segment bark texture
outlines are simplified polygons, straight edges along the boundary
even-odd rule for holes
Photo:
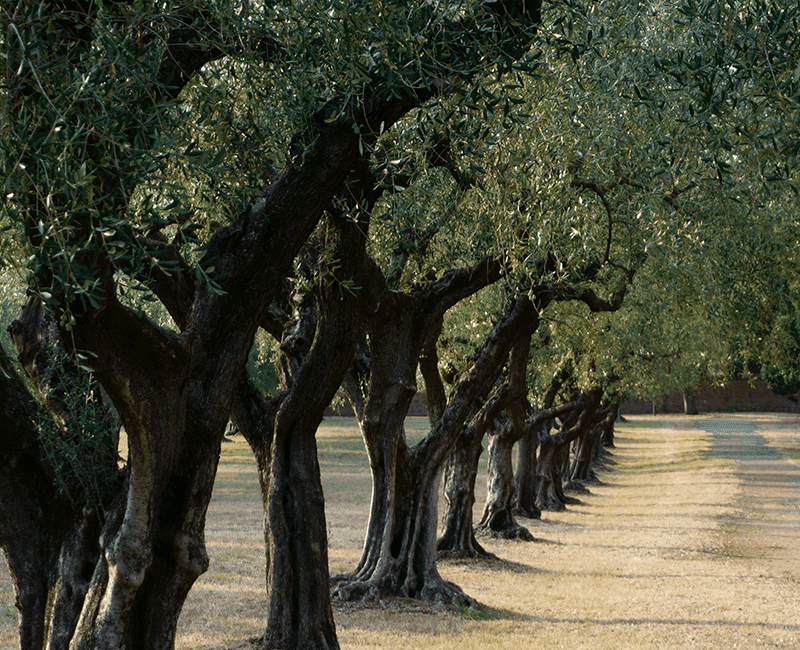
[[[18,405],[0,441],[8,450],[0,465],[0,486],[11,523],[0,532],[12,569],[22,612],[22,634],[36,650],[43,644],[73,650],[170,650],[184,599],[195,580],[208,566],[203,530],[222,440],[254,336],[298,252],[379,133],[448,85],[423,79],[416,88],[387,87],[380,78],[309,116],[307,131],[298,135],[285,168],[207,243],[197,269],[180,258],[180,242],[167,243],[158,223],[146,234],[119,226],[141,255],[175,263],[170,272],[156,264],[133,268],[132,254],[112,257],[90,244],[98,235],[94,214],[123,220],[136,188],[124,171],[129,156],[163,147],[157,128],[189,79],[207,63],[241,50],[240,38],[226,40],[225,29],[209,23],[205,12],[187,5],[136,28],[149,37],[130,36],[147,55],[136,60],[137,105],[145,122],[109,135],[78,129],[70,162],[88,168],[85,192],[92,197],[90,210],[59,209],[64,197],[29,197],[25,226],[34,246],[41,244],[40,224],[64,225],[76,242],[73,262],[93,287],[89,298],[72,299],[61,289],[71,281],[74,267],[61,265],[61,251],[39,266],[39,290],[51,293],[69,352],[83,351],[126,428],[129,450],[124,483],[96,521],[80,513],[59,523],[50,540],[32,541],[27,552],[12,541],[21,532],[35,529],[47,536],[54,486],[30,430],[20,436],[26,403],[13,378],[2,380]],[[313,434],[360,331],[349,317],[352,299],[337,289],[318,303],[320,318],[312,347],[289,375],[308,391],[290,390],[268,405],[269,433],[256,445],[266,502],[269,608],[264,647],[336,647],[335,632],[327,599],[324,515]],[[390,439],[370,443],[386,450],[371,457],[376,464],[388,458],[386,490],[406,493],[389,508],[387,544],[408,569],[403,579],[406,592],[428,596],[456,593],[437,578],[433,561],[436,489],[442,464],[466,417],[469,402],[479,398],[495,368],[481,369],[443,420],[437,440],[402,453],[398,418],[389,419]],[[38,71],[81,79],[83,62],[91,58],[104,13],[116,7],[78,0],[39,4],[21,0],[14,8],[46,46]],[[40,99],[43,119],[31,120],[31,142],[51,129],[60,116],[29,63],[21,66],[24,47],[10,53],[8,66],[8,110],[23,122],[28,108],[23,101]],[[117,273],[139,274],[170,312],[180,331],[165,329],[120,302],[114,278]],[[504,35],[503,56],[524,52],[530,41],[518,19],[533,27],[540,21],[539,2],[487,4]],[[455,272],[420,296],[424,318],[451,299],[440,294],[453,282],[472,291],[480,282],[470,273]],[[382,372],[384,384],[402,395],[401,407],[412,388],[419,345],[415,340],[413,361],[398,372]],[[116,83],[113,62],[92,70],[101,83]],[[57,606],[50,621],[43,621],[43,589]],[[410,486],[410,473],[397,482],[394,460],[421,479]],[[76,576],[73,584],[59,578],[57,564]],[[0,15],[4,29],[18,17],[5,10]],[[366,404],[366,422],[383,412]],[[406,335],[421,322],[405,317]],[[396,522],[412,535],[402,538],[392,527]],[[363,251],[342,258],[362,263]],[[486,355],[496,366],[503,350]],[[36,159],[23,160],[29,170],[37,169]],[[260,43],[267,57],[275,43]],[[13,484],[23,473],[32,479]],[[491,274],[491,262],[478,269]]]
[[[518,452],[514,480],[516,491],[516,501],[514,505],[514,515],[534,519],[541,519],[541,511],[536,504],[536,492],[537,488],[535,468],[537,460],[538,436],[538,430],[534,429],[521,438],[517,445]],[[549,425],[541,424],[542,428]]]
[[[99,532],[122,487],[121,473],[117,466],[118,423],[109,407],[96,395],[97,387],[85,371],[79,370],[63,350],[56,327],[47,319],[40,299],[29,297],[20,317],[9,327],[19,360],[37,394],[34,399],[20,379],[2,349],[2,398],[4,416],[0,424],[0,459],[0,544],[5,552],[14,580],[20,616],[20,647],[41,648],[47,642],[50,648],[67,648],[100,553]]]
[[[475,501],[475,484],[477,479],[479,458],[483,451],[482,437],[472,436],[465,440],[460,440],[448,460],[445,470],[444,494],[446,509],[444,516],[444,530],[437,542],[438,557],[472,558],[493,556],[481,546],[475,535],[473,524],[473,508]]]
[[[539,428],[539,457],[536,469],[538,486],[537,497],[537,506],[543,511],[559,511],[565,509],[568,499],[564,492],[564,469],[569,467],[569,453],[571,443],[599,420],[596,413],[599,403],[601,394],[599,390],[589,391],[581,403],[580,411],[571,413],[565,420],[561,430],[551,435],[543,428]]]
[[[516,301],[495,329],[470,370],[458,382],[436,425],[424,440],[409,449],[404,440],[402,424],[414,392],[413,373],[428,329],[414,325],[421,318],[435,325],[440,317],[430,309],[414,309],[414,303],[426,296],[385,296],[396,301],[394,317],[381,319],[383,323],[392,323],[396,327],[370,327],[372,358],[368,399],[360,421],[373,473],[373,500],[362,559],[353,574],[339,578],[334,594],[344,600],[380,598],[384,595],[406,596],[470,606],[474,602],[458,588],[442,579],[435,565],[438,490],[442,469],[476,403],[484,399],[496,379],[520,328],[534,313],[527,298]],[[390,349],[395,352],[394,373],[380,365],[388,360]],[[446,301],[454,300],[458,294],[451,290]],[[397,363],[397,351],[402,352],[404,363]],[[396,381],[401,368],[406,381]],[[381,300],[381,308],[389,307],[388,301]]]

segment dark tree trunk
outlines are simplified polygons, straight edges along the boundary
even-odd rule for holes
[[[536,504],[537,488],[537,478],[536,471],[538,440],[538,430],[533,430],[519,440],[517,447],[518,451],[517,464],[514,477],[516,492],[516,500],[514,508],[514,515],[535,519],[541,519],[541,511]]]
[[[459,381],[436,426],[425,439],[409,450],[404,440],[402,423],[414,392],[414,372],[419,355],[429,332],[436,327],[444,308],[435,286],[429,296],[436,301],[426,309],[414,304],[420,297],[384,294],[380,309],[394,308],[391,316],[384,314],[380,327],[370,327],[373,364],[371,371],[369,395],[361,423],[373,473],[373,501],[364,552],[353,574],[339,577],[335,595],[343,600],[374,599],[387,595],[413,597],[455,604],[471,605],[475,602],[456,586],[443,580],[436,567],[436,539],[438,491],[442,469],[477,401],[481,400],[492,386],[523,323],[534,315],[531,303],[524,298],[516,302],[493,332],[469,373]],[[468,284],[448,294],[448,301],[470,286],[471,271],[464,279]],[[427,327],[420,327],[420,321],[429,323]],[[481,283],[485,274],[475,277]],[[447,282],[458,281],[452,275]]]
[[[525,432],[518,444],[518,460],[514,478],[516,490],[515,515],[537,519],[541,519],[541,510],[537,503],[540,497],[540,491],[546,490],[546,486],[541,485],[541,469],[537,467],[541,461],[542,451],[536,451],[541,443],[550,439],[549,431],[552,426],[553,417],[542,419],[534,426],[528,425]],[[543,400],[543,411],[552,408],[554,401],[564,382],[570,376],[564,369],[554,374]]]
[[[38,432],[33,422],[38,408],[6,356],[5,351],[0,348],[0,438],[0,541],[14,582],[19,620],[20,648],[37,650],[44,647],[47,604],[54,596],[58,575],[57,567],[61,549],[77,518],[67,498],[61,494],[38,444]],[[76,589],[76,599],[80,607],[80,599]]]
[[[482,452],[482,441],[487,430],[498,425],[498,415],[514,396],[511,386],[507,382],[496,385],[491,396],[472,418],[469,425],[465,428],[448,460],[447,469],[448,484],[445,489],[445,497],[448,507],[444,518],[445,526],[444,532],[436,544],[440,556],[455,557],[494,557],[477,542],[473,525],[473,507],[475,500],[475,482],[477,474],[479,457]]]
[[[618,420],[619,408],[620,401],[616,399],[608,405],[605,417],[599,424],[601,428],[600,440],[600,444],[596,453],[596,458],[610,459],[611,453],[607,450],[615,448],[614,437],[615,424]]]
[[[418,450],[408,451],[404,443],[399,449],[394,464],[396,478],[391,488],[394,493],[390,498],[385,481],[378,481],[373,490],[373,505],[376,499],[386,505],[382,508],[373,509],[362,558],[354,573],[338,579],[334,595],[343,600],[376,600],[386,596],[408,597],[456,605],[471,605],[475,602],[455,585],[444,580],[439,573],[436,564],[437,507],[441,473],[439,467]]]
[[[4,499],[4,505],[14,504],[18,517],[15,525],[28,528],[29,558],[22,558],[15,548],[6,546],[21,606],[21,638],[32,648],[104,648],[134,647],[143,648],[169,648],[173,642],[175,626],[188,585],[206,565],[202,544],[202,526],[196,528],[186,515],[196,513],[190,485],[180,480],[187,475],[175,471],[153,497],[156,468],[174,463],[188,470],[190,476],[212,477],[217,456],[176,444],[159,458],[155,458],[139,425],[146,416],[128,428],[130,449],[129,469],[124,487],[113,478],[118,471],[114,454],[94,454],[96,464],[104,456],[110,460],[100,503],[86,485],[82,492],[65,469],[50,469],[42,461],[42,446],[37,438],[26,455],[27,475],[37,482],[24,489],[18,482],[14,487],[15,499]],[[174,376],[162,387],[155,403],[174,407]],[[159,410],[164,427],[149,427],[162,439],[174,434],[169,425],[175,421]],[[52,394],[61,398],[81,387],[60,386],[44,399],[52,402]],[[150,462],[135,470],[135,458],[149,452]],[[64,427],[79,424],[79,417],[58,418]],[[169,372],[170,351],[162,350],[165,372]],[[125,520],[131,511],[140,516],[135,526]],[[43,618],[41,604],[44,596],[48,610]],[[139,386],[128,385],[131,394],[137,395]],[[35,556],[39,567],[31,571],[30,563]],[[50,490],[49,503],[41,502]],[[33,534],[31,524],[40,532]]]
[[[232,418],[255,452],[264,510],[267,595],[267,626],[258,646],[262,648],[336,649],[338,645],[330,598],[327,547],[327,531],[315,436],[324,412],[342,381],[351,362],[361,331],[357,317],[358,297],[352,292],[339,290],[342,280],[358,276],[366,239],[367,221],[337,220],[338,227],[333,244],[338,258],[337,277],[316,260],[316,272],[322,277],[312,293],[294,292],[294,318],[284,326],[281,338],[281,362],[284,391],[272,400],[262,397],[243,377],[233,403]]]
[[[324,410],[332,400],[351,363],[361,332],[358,316],[358,297],[351,291],[340,292],[340,282],[359,276],[366,240],[366,221],[356,223],[341,218],[337,240],[338,277],[325,275],[318,293],[316,333],[309,351],[297,364],[297,370],[287,378],[288,388],[276,413],[271,443],[269,475],[265,505],[267,572],[268,620],[261,648],[296,648],[325,650],[338,648],[330,596],[327,547],[327,529],[315,438]],[[259,466],[260,475],[266,474],[266,468]]]
[[[30,296],[19,318],[9,327],[19,360],[39,395],[35,401],[19,379],[4,351],[0,348],[2,420],[0,426],[0,545],[5,551],[17,593],[17,605],[20,615],[20,642],[22,648],[66,648],[75,627],[100,553],[98,539],[105,513],[121,488],[121,473],[117,466],[118,422],[107,405],[93,395],[98,388],[86,372],[77,368],[60,345],[57,328],[46,318],[41,300]],[[93,427],[90,443],[82,444],[87,423]]]
[[[271,451],[271,461],[266,486],[265,521],[267,568],[267,626],[259,647],[281,649],[285,648],[334,649],[339,647],[330,599],[327,546],[327,532],[323,497],[314,435],[321,419],[321,411],[317,418],[313,412],[292,422],[284,423],[279,412]],[[288,400],[285,408],[293,408]]]
[[[530,321],[519,339],[515,342],[508,370],[510,390],[513,394],[509,402],[510,418],[496,419],[489,431],[489,456],[488,465],[487,496],[481,519],[478,523],[478,530],[493,537],[521,539],[527,541],[532,541],[533,537],[527,529],[518,524],[514,515],[514,507],[516,500],[512,463],[512,448],[517,441],[526,435],[524,425],[528,405],[526,397],[527,393],[526,377],[532,334],[539,326],[538,312],[536,317]],[[539,309],[545,306],[546,302],[539,301]]]
[[[699,413],[696,402],[695,394],[692,391],[686,390],[682,393],[684,405],[684,410],[685,414],[690,415],[696,415]]]
[[[598,424],[580,436],[576,442],[576,447],[575,456],[571,466],[569,474],[568,489],[575,489],[579,490],[583,489],[585,483],[595,483],[599,482],[593,467],[597,449],[599,445],[602,429]]]
[[[545,437],[540,437],[539,452],[536,467],[537,488],[536,505],[542,511],[560,511],[565,509],[565,502],[559,495],[559,489],[561,478],[560,468],[557,463],[558,456],[556,444],[549,434]]]
[[[444,472],[444,497],[446,504],[446,511],[443,517],[444,532],[437,541],[437,557],[473,558],[491,556],[480,544],[474,536],[473,523],[474,488],[477,477],[478,463],[483,450],[482,443],[482,435],[471,435],[466,431],[460,438],[448,459]],[[420,359],[420,370],[425,380],[430,424],[432,428],[436,426],[447,402],[442,379],[438,369],[438,357],[436,353],[436,340],[441,332],[441,325],[436,330],[434,339]]]
[[[572,403],[581,405],[580,416],[571,415],[567,420],[575,423],[571,426],[566,422],[563,429],[553,436],[543,428],[539,429],[539,440],[540,448],[536,471],[538,484],[537,505],[542,511],[559,511],[565,509],[565,505],[573,500],[564,494],[563,478],[569,469],[569,449],[572,442],[598,421],[596,413],[600,398],[600,390],[589,391],[581,400]]]

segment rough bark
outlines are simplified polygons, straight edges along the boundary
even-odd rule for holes
[[[535,427],[529,427],[524,436],[518,441],[518,459],[514,478],[517,495],[515,507],[515,514],[538,520],[541,516],[541,511],[537,504],[540,487],[540,475],[537,468],[543,450],[538,451],[540,441],[548,440],[550,431],[553,424],[552,420],[544,420]],[[554,375],[542,401],[543,410],[552,408],[555,399],[568,375],[565,371],[561,370]]]
[[[19,612],[19,635],[21,648],[42,648],[45,640],[45,621],[47,600],[55,581],[54,576],[60,547],[74,522],[72,508],[63,496],[59,497],[56,484],[48,469],[38,444],[37,431],[33,423],[37,409],[34,401],[15,371],[4,350],[0,349],[0,402],[4,406],[0,411],[0,540],[14,583],[17,608]]]
[[[358,317],[358,297],[351,291],[340,292],[337,282],[358,276],[360,264],[364,256],[366,222],[353,223],[341,218],[337,249],[340,279],[326,273],[318,293],[313,342],[295,347],[286,338],[283,343],[284,358],[293,362],[285,379],[287,386],[276,412],[271,436],[263,441],[269,446],[268,467],[261,460],[266,453],[257,453],[265,511],[268,614],[267,626],[260,646],[264,648],[338,648],[330,598],[324,501],[316,450],[315,435],[324,411],[334,396],[350,364],[361,334]],[[292,336],[304,328],[291,330]]]
[[[446,507],[444,518],[444,530],[437,542],[438,557],[459,558],[493,557],[476,539],[473,524],[473,508],[475,501],[475,488],[479,459],[483,451],[482,437],[473,436],[459,442],[448,460],[445,469],[444,496]]]
[[[541,519],[541,511],[536,504],[536,469],[538,441],[538,431],[534,429],[520,439],[517,445],[518,454],[514,478],[516,497],[514,508],[515,515],[532,519]],[[539,426],[547,426],[545,423]]]
[[[539,325],[538,315],[528,323],[521,336],[515,343],[509,368],[509,386],[513,396],[509,409],[510,417],[506,421],[496,422],[489,432],[489,453],[487,487],[487,496],[482,516],[478,524],[478,530],[493,537],[530,541],[534,540],[528,529],[518,524],[513,511],[516,498],[512,464],[512,449],[518,439],[525,436],[524,421],[527,402],[525,398],[527,392],[526,373],[532,335]]]
[[[626,421],[621,417],[620,410],[622,400],[619,396],[615,396],[611,401],[609,407],[609,412],[603,423],[604,430],[601,439],[601,445],[606,450],[615,448],[615,423]],[[610,457],[611,453],[606,451],[606,455]]]
[[[560,472],[557,468],[556,445],[551,435],[543,431],[539,431],[539,451],[536,466],[537,489],[536,498],[536,506],[542,511],[560,511],[565,509],[565,502],[558,496],[556,483],[560,480]]]
[[[92,301],[72,304],[70,339],[75,348],[92,352],[89,362],[124,422],[129,440],[128,473],[122,497],[107,509],[98,540],[98,561],[83,573],[89,582],[74,632],[64,623],[50,629],[51,635],[70,639],[70,650],[169,649],[174,643],[175,626],[188,589],[208,565],[202,532],[225,426],[253,336],[294,257],[367,145],[379,130],[390,128],[401,117],[440,88],[429,82],[407,92],[381,87],[378,79],[350,100],[337,103],[337,120],[325,121],[322,110],[312,118],[306,151],[290,151],[290,164],[226,227],[219,229],[206,247],[200,268],[214,268],[214,286],[192,279],[193,271],[182,264],[174,274],[154,269],[149,284],[174,316],[182,333],[165,330],[118,302],[112,277],[120,270],[104,256],[88,250],[76,260],[102,285]],[[302,395],[287,395],[276,412],[270,459],[270,480],[284,497],[273,502],[275,534],[285,541],[297,531],[299,544],[313,553],[302,557],[306,567],[324,562],[324,552],[314,548],[320,531],[281,530],[281,522],[296,526],[304,503],[321,512],[321,496],[314,478],[314,441],[305,433],[315,425],[315,410]],[[166,33],[155,35],[163,58],[142,101],[153,102],[153,123],[194,73],[205,63],[226,54],[217,48],[188,45],[194,38],[202,44],[202,33],[177,27],[193,23],[182,12],[178,24],[166,19]],[[117,163],[126,155],[122,136],[138,139],[133,152],[147,146],[145,129],[132,128],[100,147],[89,141],[80,153],[97,166],[94,209],[122,215],[131,198]],[[66,65],[91,49],[96,5],[79,0],[59,2],[53,22],[46,24],[55,64],[62,54]],[[488,8],[501,16],[539,22],[539,3],[492,3]],[[65,218],[33,198],[28,225],[33,239],[37,225]],[[20,67],[19,88],[10,88],[9,98],[36,92],[29,65]],[[38,279],[48,288],[62,269],[52,267]],[[74,223],[76,236],[90,235],[92,226],[87,219]],[[276,592],[288,585],[285,572],[275,570]],[[174,253],[156,239],[148,243],[168,255]],[[428,468],[425,485],[434,485],[438,473]],[[439,461],[443,460],[425,448],[420,457]],[[525,34],[516,40],[517,49],[529,47]],[[18,9],[30,9],[35,3],[20,2]],[[303,643],[283,636],[279,643]],[[298,372],[325,374],[303,367]],[[320,347],[321,364],[329,360]],[[3,12],[4,27],[12,18]]]
[[[594,462],[602,433],[602,427],[598,424],[583,433],[575,442],[574,458],[571,465],[568,478],[567,489],[582,491],[586,483],[595,483],[600,482],[593,468]]]
[[[554,435],[549,435],[543,427],[539,431],[539,457],[536,469],[538,485],[537,498],[537,506],[543,511],[558,511],[564,509],[569,500],[564,493],[563,478],[564,468],[569,466],[569,445],[589,428],[593,427],[599,419],[596,412],[600,399],[600,390],[588,391],[581,403],[580,414],[566,419],[575,421],[571,425],[566,423],[563,429]]]
[[[607,462],[606,442],[610,440],[613,447],[613,436],[614,424],[618,408],[618,401],[612,398],[603,401],[602,405],[598,408],[594,417],[596,424],[585,434],[578,439],[578,446],[570,473],[570,481],[580,484],[599,482],[595,469]]]
[[[414,308],[414,303],[423,296],[384,295],[380,308],[388,309],[394,299],[392,318],[383,318],[382,322],[391,326],[370,328],[373,362],[370,377],[370,391],[361,425],[373,473],[373,500],[364,551],[355,572],[339,578],[334,594],[343,600],[374,599],[387,595],[414,597],[456,604],[474,604],[458,587],[441,579],[435,564],[438,489],[443,465],[455,445],[475,402],[484,398],[494,382],[523,322],[533,316],[533,307],[527,299],[518,300],[495,329],[470,370],[457,384],[436,426],[423,441],[409,449],[403,438],[402,423],[414,392],[413,373],[428,329],[416,325],[421,322],[437,323],[437,309],[443,309],[441,299],[421,310]],[[457,291],[447,292],[447,300],[454,300]],[[404,363],[397,364],[399,352]]]
[[[0,546],[4,548],[14,581],[20,618],[20,643],[22,648],[66,648],[77,621],[100,551],[98,537],[104,520],[122,486],[117,460],[118,425],[108,406],[91,394],[97,386],[65,356],[56,327],[46,319],[41,301],[32,295],[27,302],[20,317],[9,327],[18,357],[36,392],[36,400],[26,389],[2,349],[2,388],[3,418],[0,422]],[[93,427],[87,440],[85,426]]]
[[[495,430],[489,433],[489,458],[487,488],[487,498],[481,519],[477,525],[478,530],[493,537],[531,541],[533,537],[529,530],[517,522],[513,512],[515,497],[512,464],[512,452],[514,437],[507,432],[512,428],[511,422],[496,425]]]
[[[473,507],[475,500],[474,490],[478,467],[478,460],[482,450],[482,441],[487,431],[498,424],[498,415],[513,397],[512,387],[505,382],[497,386],[488,400],[471,419],[469,424],[462,433],[448,460],[446,471],[447,481],[444,494],[447,505],[447,509],[444,519],[444,531],[437,543],[438,556],[455,557],[494,557],[477,542],[473,525]]]

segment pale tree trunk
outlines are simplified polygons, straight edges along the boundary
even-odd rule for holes
[[[533,537],[528,529],[520,525],[514,516],[515,490],[512,465],[512,450],[515,437],[511,434],[512,422],[499,422],[489,434],[489,458],[486,501],[481,519],[477,525],[478,530],[493,537],[531,541]]]
[[[690,415],[697,415],[699,412],[696,402],[696,398],[694,393],[690,390],[686,390],[682,392],[684,406],[684,410],[685,414]]]

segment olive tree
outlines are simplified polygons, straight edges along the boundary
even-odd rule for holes
[[[23,1],[2,9],[4,61],[3,127],[4,217],[30,249],[30,290],[52,313],[60,343],[102,386],[126,429],[129,450],[119,488],[104,496],[100,509],[65,508],[63,521],[48,520],[36,504],[58,489],[59,476],[47,470],[36,426],[31,427],[29,397],[11,371],[2,375],[19,407],[5,409],[17,418],[1,430],[5,453],[4,505],[21,514],[23,520],[4,519],[2,539],[20,597],[22,639],[26,647],[119,648],[169,648],[186,593],[208,564],[202,529],[224,430],[243,379],[242,373],[256,330],[264,324],[298,253],[327,211],[330,234],[322,238],[330,254],[314,290],[324,307],[319,336],[288,386],[319,376],[332,352],[347,358],[348,313],[354,297],[345,290],[362,262],[365,230],[338,206],[355,170],[370,164],[376,142],[406,114],[464,86],[476,71],[504,72],[527,42],[526,30],[538,23],[538,4],[387,5],[379,12],[358,2],[293,5],[244,4],[236,11],[214,4],[52,2],[43,4]],[[336,647],[327,589],[324,515],[312,436],[336,382],[335,372],[312,391],[282,393],[260,430],[261,471],[268,485],[265,506],[270,558],[269,597],[284,606],[268,611],[265,647]],[[57,526],[55,547],[32,553],[13,544],[25,527]],[[158,324],[153,311],[131,297],[138,293],[160,300],[172,320]],[[271,102],[270,119],[257,121],[254,109],[240,106],[255,97]],[[311,523],[304,538],[292,534],[300,511]],[[29,467],[30,482],[12,481],[21,466]],[[69,542],[78,532],[87,539],[77,553]]]

